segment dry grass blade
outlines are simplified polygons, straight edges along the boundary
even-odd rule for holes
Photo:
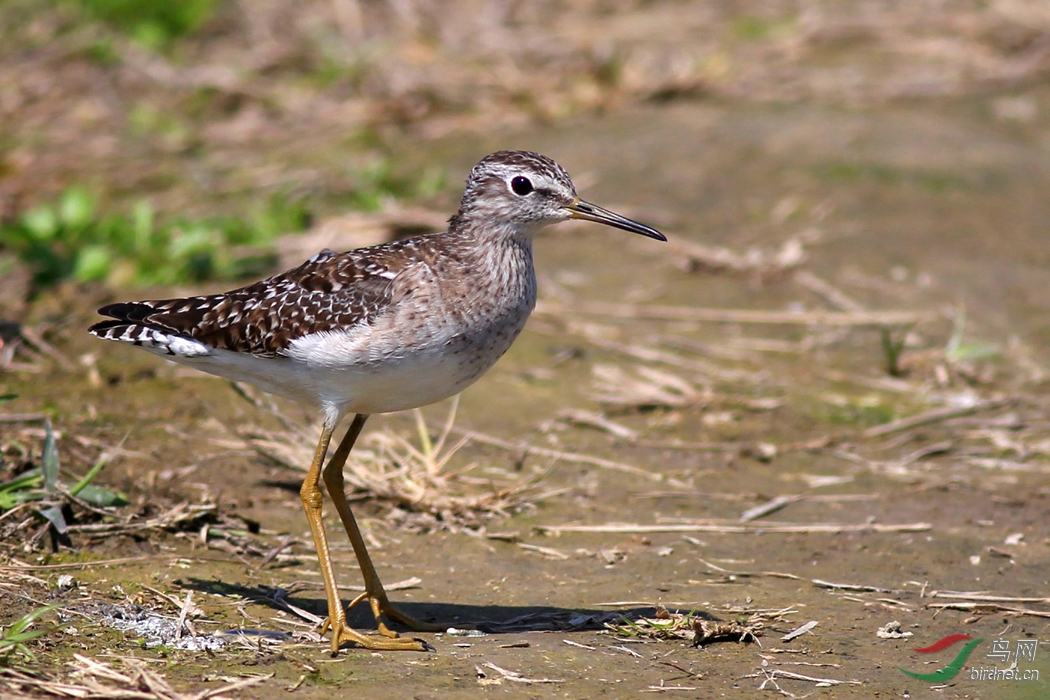
[[[38,329],[28,326],[21,326],[20,329],[21,338],[31,344],[37,351],[53,360],[65,371],[75,371],[76,365],[60,351],[43,338],[43,333]]]
[[[763,625],[759,620],[745,625],[735,622],[727,623],[698,619],[693,622],[694,636],[694,645],[698,647],[722,641],[734,641],[742,643],[755,643],[761,645],[758,639]]]
[[[862,432],[861,436],[866,438],[879,437],[915,427],[968,415],[982,411],[996,409],[1012,403],[1015,399],[1011,398],[1002,398],[986,401],[979,401],[967,406],[942,408],[870,428]]]
[[[743,512],[740,517],[740,522],[750,522],[775,512],[784,508],[792,503],[802,500],[804,496],[797,494],[792,494],[788,495],[780,495],[763,504],[751,508]]]
[[[556,420],[580,426],[589,427],[601,430],[621,439],[629,441],[634,441],[638,439],[638,432],[611,420],[601,413],[575,409],[567,409],[558,412],[555,417]]]
[[[723,641],[735,641],[743,643],[758,642],[758,638],[762,633],[766,619],[773,619],[766,613],[754,613],[743,623],[738,621],[724,622],[700,617],[695,611],[684,613],[668,611],[664,605],[657,604],[654,618],[639,617],[635,619],[621,618],[618,623],[606,623],[606,628],[621,637],[630,639],[683,640],[691,641],[696,647]]]
[[[664,481],[664,475],[648,471],[632,465],[583,454],[508,442],[492,436],[472,431],[453,429],[453,431],[469,437],[472,441],[516,453],[522,456],[529,455],[548,458],[554,460],[588,465],[604,469],[632,474],[653,481]]]
[[[681,266],[688,271],[721,272],[752,275],[760,279],[781,274],[802,264],[807,259],[802,242],[796,238],[790,238],[777,250],[764,250],[757,248],[751,248],[742,254],[723,247],[704,245],[688,241],[676,241],[671,244],[671,253],[682,257]]]
[[[818,533],[837,534],[847,532],[923,532],[932,529],[932,524],[928,523],[887,524],[871,523],[856,524],[816,523],[811,524],[772,522],[765,524],[742,524],[737,521],[722,524],[714,521],[707,522],[650,525],[615,523],[599,525],[551,526],[534,526],[536,531],[547,534],[559,534],[571,532],[586,533],[619,533],[642,534],[662,532],[706,532],[728,534],[759,533],[763,534]]]
[[[744,370],[727,368],[702,359],[685,357],[678,354],[654,348],[651,344],[626,344],[604,338],[597,334],[587,333],[586,336],[589,342],[601,348],[622,354],[637,360],[661,364],[698,373],[704,377],[729,383],[734,382],[747,382],[754,383],[760,380],[762,375]],[[651,343],[658,342],[658,339],[652,339]]]
[[[802,312],[740,309],[726,309],[668,306],[619,304],[602,302],[582,302],[574,304],[571,308],[560,304],[547,302],[537,304],[536,311],[563,316],[586,314],[626,319],[713,322],[752,324],[873,327],[909,325],[938,318],[936,314],[906,311],[831,312],[827,311]]]
[[[821,297],[834,306],[841,310],[851,312],[860,312],[865,310],[863,306],[831,284],[806,270],[799,270],[793,276],[793,281],[798,284]]]
[[[593,367],[594,383],[594,390],[589,397],[598,402],[621,409],[660,408],[674,408],[699,404],[704,400],[706,393],[689,382],[676,375],[645,366],[636,366],[632,375],[616,365],[601,364]]]
[[[769,577],[803,581],[808,579],[791,573],[774,571],[749,571],[729,570],[698,557],[699,562],[715,573],[723,575],[721,582],[734,582],[740,578],[761,577]],[[816,587],[842,591],[863,592],[873,592],[899,594],[904,592],[900,590],[884,588],[871,585],[864,585],[830,582],[815,578],[808,581]],[[895,600],[895,604],[901,604]]]
[[[862,685],[862,682],[857,680],[850,680],[846,681],[837,679],[813,677],[779,669],[773,669],[771,672],[764,669],[755,674],[751,674],[744,677],[755,678],[765,676],[765,679],[758,689],[764,690],[768,684],[772,683],[775,688],[779,689],[775,682],[777,678],[782,678],[812,682],[820,686],[851,685]]]
[[[70,532],[100,535],[106,535],[125,534],[154,529],[172,529],[205,516],[218,514],[218,507],[216,503],[193,504],[183,502],[151,518],[144,520],[127,520],[123,522],[75,524],[68,527]]]
[[[818,621],[813,620],[806,623],[782,636],[781,641],[787,642],[807,633],[813,629],[819,624]]]
[[[1050,604],[1050,597],[1021,597],[996,595],[983,592],[943,591],[935,590],[927,593],[926,595],[932,598],[936,597],[947,598],[984,602],[1013,603],[1041,603]]]
[[[563,680],[544,678],[528,678],[519,673],[502,668],[490,662],[485,662],[483,666],[497,672],[501,675],[501,680],[525,684],[556,684],[563,683]],[[484,679],[486,675],[480,668],[476,667],[478,672],[479,679]]]
[[[15,559],[10,559],[11,564],[0,566],[0,575],[7,574],[16,574],[27,571],[56,571],[73,570],[89,568],[100,568],[149,560],[150,556],[142,555],[143,556],[125,557],[102,560],[55,564],[33,565],[24,563]]]
[[[432,516],[435,527],[439,522],[451,526],[477,527],[484,518],[504,517],[531,505],[526,496],[542,475],[496,484],[493,480],[468,477],[467,473],[479,466],[475,462],[454,471],[447,470],[448,463],[458,451],[470,441],[470,436],[464,436],[450,446],[445,447],[453,427],[458,400],[454,400],[447,420],[436,442],[431,442],[421,411],[414,411],[419,441],[418,447],[399,435],[391,432],[376,432],[365,437],[363,447],[351,460],[345,473],[346,480],[355,490],[381,499],[409,512]]]
[[[557,549],[524,543],[518,543],[517,546],[527,551],[534,552],[549,559],[562,560],[568,560],[570,557]]]
[[[32,676],[16,671],[9,671],[6,675],[7,684],[19,691],[32,691],[65,698],[90,698],[100,700],[206,700],[213,697],[223,696],[256,685],[270,678],[273,674],[251,677],[195,693],[181,693],[172,688],[165,678],[151,670],[135,659],[123,658],[124,671],[120,671],[106,664],[79,654],[74,654],[74,660],[69,664],[73,670],[67,679],[54,680]]]
[[[804,580],[803,578],[796,575],[784,572],[770,571],[749,571],[729,570],[701,558],[696,559],[711,571],[724,576],[726,580],[734,580],[741,577],[764,577],[781,578],[795,580]]]
[[[854,584],[830,582],[819,579],[812,579],[811,583],[818,587],[836,590],[863,592],[874,592],[900,594],[902,591],[895,589],[884,588],[865,584]]]
[[[966,611],[975,614],[985,615],[1004,614],[1016,616],[1027,616],[1045,618],[1050,618],[1050,611],[1037,610],[1029,608],[1024,608],[994,603],[960,602],[950,602],[948,603],[931,603],[923,606],[932,609],[948,609]]]
[[[459,398],[453,400],[446,420],[434,440],[419,410],[414,411],[417,436],[414,442],[388,429],[363,434],[343,470],[350,498],[372,498],[393,506],[389,517],[400,525],[419,530],[479,528],[486,519],[506,516],[532,506],[536,501],[549,495],[534,489],[544,472],[521,478],[507,472],[503,478],[471,476],[479,465],[475,463],[456,469],[450,469],[450,462],[474,437],[465,433],[455,442],[449,445],[449,438],[455,431],[454,424]],[[317,433],[282,416],[287,432],[271,433],[257,429],[239,435],[251,448],[269,458],[291,468],[302,470],[311,460]],[[258,408],[272,412],[278,411],[276,405],[255,400],[242,388],[240,393]],[[498,469],[487,469],[485,474],[500,473]]]
[[[693,641],[696,636],[694,622],[698,622],[695,611],[687,613],[670,613],[662,606],[658,606],[656,616],[652,618],[640,617],[631,620],[625,616],[615,623],[606,623],[606,628],[618,636],[627,639],[686,640]]]

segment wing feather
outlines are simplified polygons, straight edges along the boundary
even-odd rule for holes
[[[253,284],[221,294],[173,299],[115,303],[98,309],[101,315],[112,317],[91,327],[91,333],[104,338],[134,342],[153,330],[192,339],[209,347],[262,356],[280,355],[295,339],[309,334],[371,323],[394,302],[394,281],[401,272],[422,260],[428,247],[419,245],[423,237],[339,254],[326,249],[296,268]]]

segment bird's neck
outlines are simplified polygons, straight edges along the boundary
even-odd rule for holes
[[[455,256],[472,276],[480,276],[477,280],[479,287],[500,289],[502,298],[518,297],[529,300],[529,306],[535,298],[536,284],[532,253],[532,243],[534,232],[508,226],[504,228],[490,223],[482,225],[460,218],[458,214],[452,221],[446,236],[452,239],[446,250],[456,250]]]
[[[496,247],[509,244],[519,245],[525,243],[531,251],[531,242],[543,224],[524,224],[519,222],[503,221],[496,220],[490,216],[471,216],[460,210],[449,222],[448,235],[460,237],[473,242],[481,246],[491,246]]]

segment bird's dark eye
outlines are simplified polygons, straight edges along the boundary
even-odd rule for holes
[[[527,195],[533,191],[533,185],[529,179],[523,176],[515,176],[511,182],[511,188],[517,195],[522,196]]]

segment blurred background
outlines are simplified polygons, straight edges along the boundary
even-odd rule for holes
[[[186,618],[191,594],[225,627],[277,625],[309,643],[281,651],[280,678],[320,697],[341,681],[365,692],[475,690],[486,678],[474,655],[585,697],[618,687],[661,692],[663,683],[706,684],[734,697],[743,683],[763,687],[780,662],[756,646],[727,645],[696,651],[690,617],[652,619],[652,600],[782,634],[811,618],[820,624],[787,651],[823,650],[818,673],[901,692],[899,667],[921,666],[909,649],[961,631],[990,639],[1041,636],[1046,679],[1050,490],[1050,1],[1026,0],[0,0],[0,600],[18,615],[43,615],[21,593],[83,603],[78,627],[113,628],[114,606],[151,606],[171,619]],[[491,372],[454,403],[371,420],[346,476],[383,580],[405,579],[408,611],[425,617],[524,621],[500,634],[449,645],[407,674],[404,659],[357,654],[318,673],[313,613],[324,612],[298,489],[317,434],[311,409],[280,403],[85,333],[103,302],[217,292],[293,266],[325,247],[342,250],[445,227],[475,161],[503,147],[537,150],[565,165],[585,198],[664,230],[668,243],[569,222],[542,232],[535,246],[541,301],[522,336]],[[95,645],[73,634],[44,636],[38,648],[110,653],[102,631]],[[70,569],[77,585],[52,578],[78,556],[132,562],[118,571]],[[197,658],[164,671],[196,689],[204,682]],[[49,653],[35,671],[68,676],[64,654]],[[342,581],[356,582],[349,548],[335,549]],[[633,635],[661,645],[630,652],[608,646]],[[1045,684],[1012,684],[1017,697],[1045,697]],[[957,684],[943,697],[982,697],[974,685]],[[510,631],[558,630],[506,645]],[[804,694],[821,678],[795,679],[791,691]],[[852,684],[822,693],[853,697]],[[274,623],[275,605],[296,620]]]
[[[379,212],[420,203],[450,215],[467,167],[485,152],[476,145],[534,144],[559,126],[615,121],[618,114],[662,114],[686,104],[719,108],[677,120],[714,122],[732,138],[761,127],[737,122],[737,115],[775,114],[800,105],[821,106],[819,115],[784,114],[784,130],[812,125],[805,139],[835,150],[819,135],[863,114],[892,116],[902,106],[931,105],[920,117],[891,124],[883,139],[888,149],[896,136],[915,140],[912,169],[929,164],[918,185],[951,189],[964,178],[943,163],[945,149],[970,150],[970,138],[960,130],[927,142],[948,109],[989,128],[1046,146],[1050,57],[1050,6],[1039,0],[782,1],[572,0],[563,2],[384,0],[190,0],[174,4],[143,0],[4,1],[0,6],[0,262],[6,277],[24,265],[32,278],[30,294],[69,278],[118,286],[145,286],[257,275],[275,269],[276,239],[344,211]],[[655,172],[683,167],[669,156],[711,137],[651,115],[617,133],[581,131],[551,154],[572,166],[595,167],[595,157],[573,158],[590,147],[648,161]],[[828,157],[812,165],[823,182],[904,178],[891,167]],[[402,211],[393,222],[426,231],[442,220]],[[699,193],[723,175],[713,171],[692,192]],[[787,194],[755,192],[773,206]]]

